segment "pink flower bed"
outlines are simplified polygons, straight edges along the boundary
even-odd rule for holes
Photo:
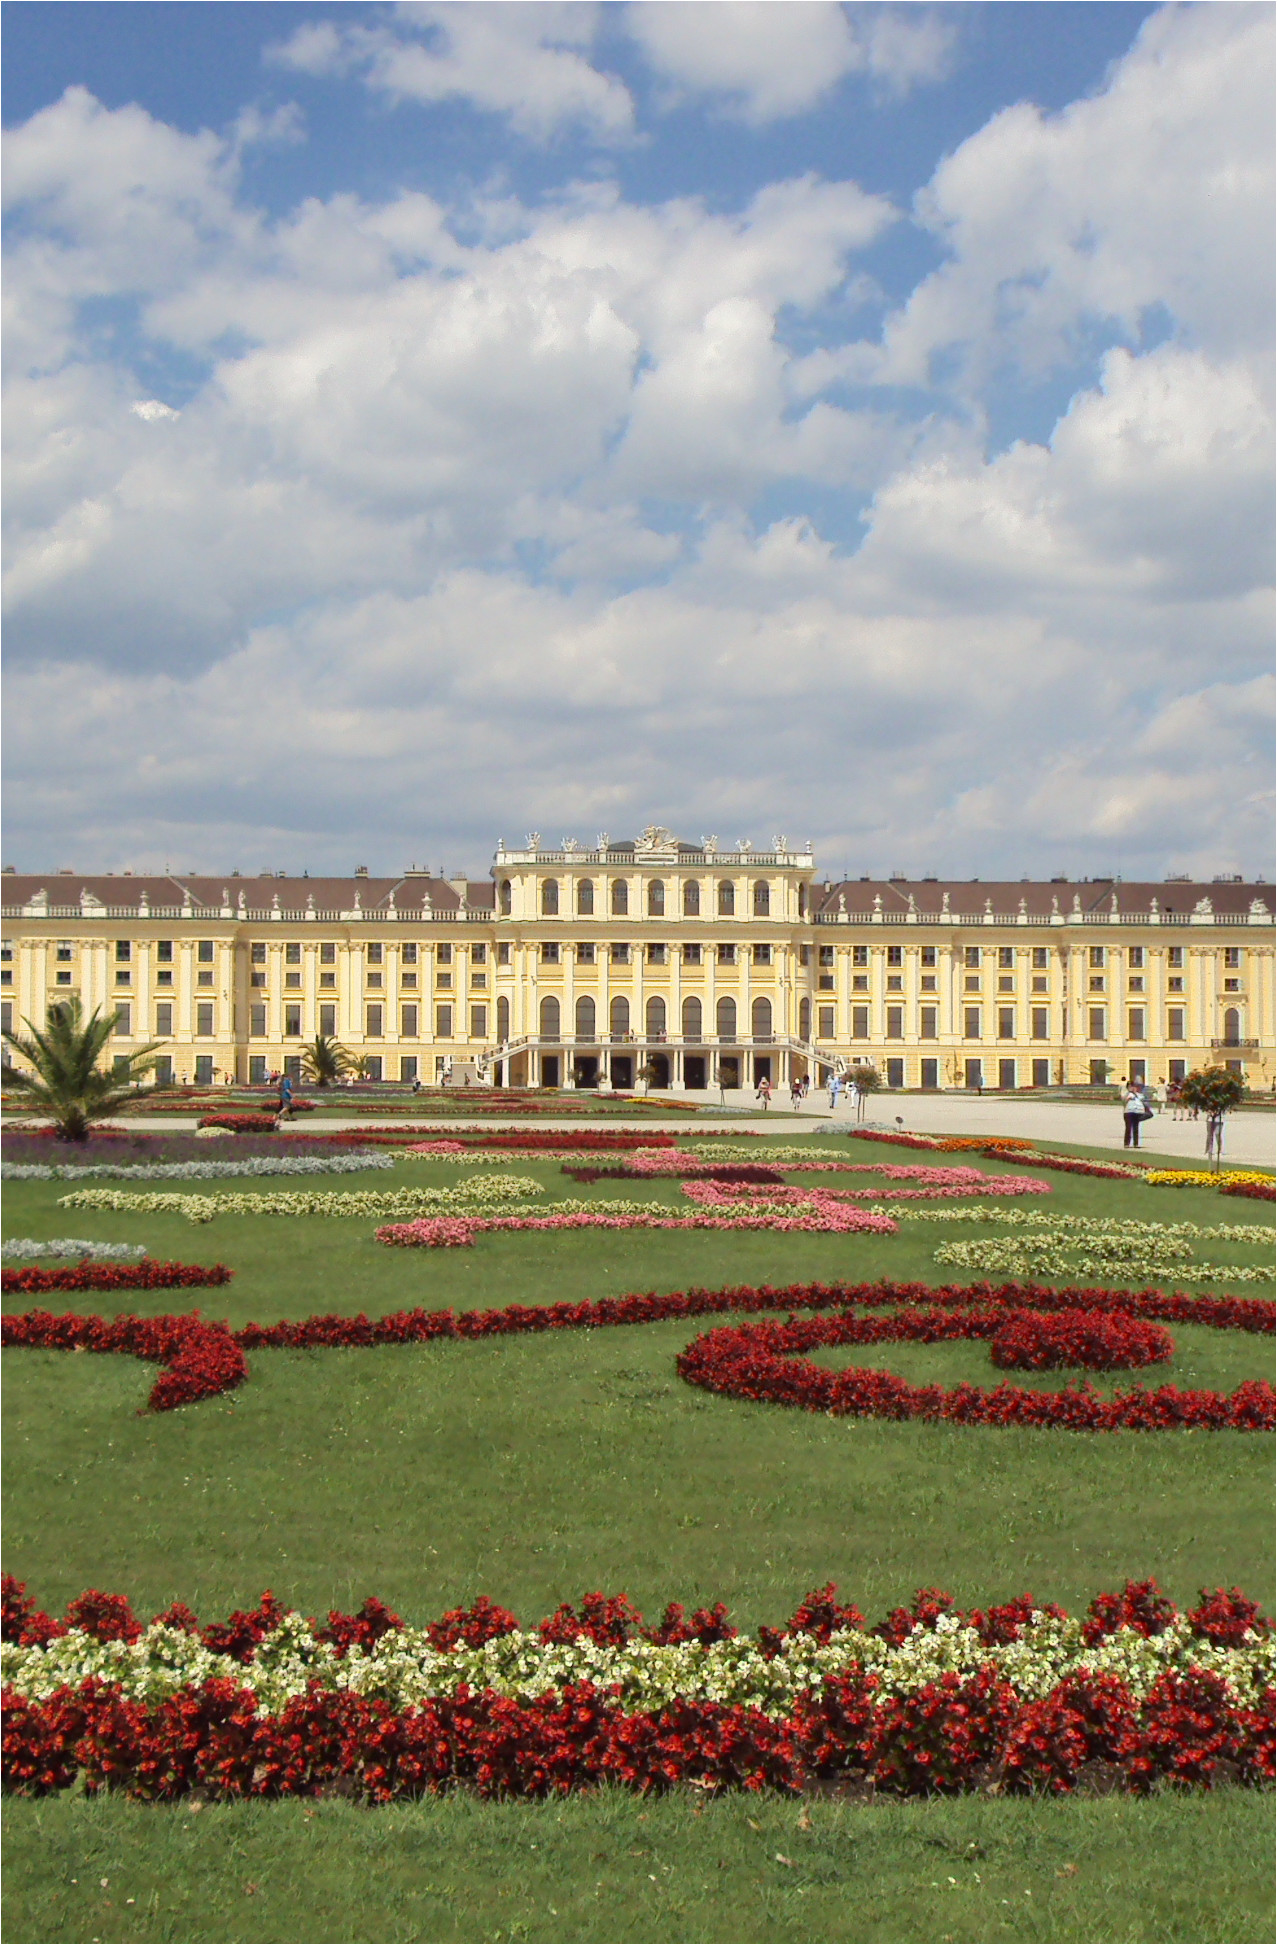
[[[445,1247],[470,1242],[476,1233],[501,1230],[542,1231],[577,1229],[652,1229],[673,1230],[718,1229],[792,1232],[896,1234],[899,1228],[891,1218],[791,1190],[806,1205],[791,1214],[734,1209],[727,1199],[712,1211],[688,1216],[657,1213],[608,1215],[603,1204],[599,1212],[575,1212],[524,1217],[502,1216],[448,1219],[433,1218],[383,1226],[376,1231],[376,1239],[385,1244],[412,1247]],[[716,1189],[717,1183],[686,1184],[687,1191]],[[771,1198],[786,1192],[769,1190]]]

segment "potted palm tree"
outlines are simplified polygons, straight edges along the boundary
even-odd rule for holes
[[[138,1083],[155,1068],[154,1055],[164,1043],[157,1042],[131,1053],[116,1056],[111,1071],[98,1064],[115,1030],[115,1018],[97,1007],[86,1019],[78,997],[51,1002],[43,1031],[24,1019],[27,1035],[4,1032],[3,1086],[18,1095],[25,1106],[48,1115],[53,1121],[57,1140],[86,1142],[92,1123],[105,1118],[134,1096]],[[12,1064],[9,1048],[27,1064],[21,1069]]]

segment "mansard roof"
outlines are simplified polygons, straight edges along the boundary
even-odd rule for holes
[[[1086,918],[1133,917],[1146,920],[1154,909],[1169,917],[1184,917],[1194,912],[1205,899],[1214,914],[1272,919],[1275,888],[1267,883],[1226,881],[1132,881],[1113,879],[992,880],[908,879],[895,877],[886,879],[859,878],[819,884],[814,889],[813,907],[817,915],[834,915],[845,910],[851,917],[869,917],[880,910],[884,921],[906,917],[911,909],[921,916],[981,919],[989,912],[998,917],[1016,917],[1022,909],[1029,917],[1066,919],[1078,910]]]
[[[386,913],[392,903],[400,914],[420,909],[428,895],[434,912],[454,912],[460,907],[459,883],[428,875],[317,877],[265,873],[253,876],[174,874],[88,874],[58,872],[42,874],[6,873],[0,881],[0,897],[6,910],[23,907],[45,894],[50,915],[76,916],[84,909],[135,915],[144,902],[153,914],[178,912],[186,905],[212,916],[227,910],[236,915],[242,907],[249,912],[271,912],[303,913],[311,908],[327,914],[360,910],[370,916]],[[490,880],[466,881],[466,903],[470,910],[494,908],[494,888]]]

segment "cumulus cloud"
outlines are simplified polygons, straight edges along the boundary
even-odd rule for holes
[[[623,83],[592,66],[586,55],[595,37],[598,9],[592,5],[526,0],[517,5],[481,0],[443,0],[443,4],[407,4],[373,23],[306,22],[272,52],[277,64],[314,76],[359,75],[369,88],[395,102],[433,103],[461,99],[479,110],[507,117],[512,128],[532,139],[546,141],[566,128],[582,127],[602,141],[624,138],[633,128],[633,103]]]
[[[870,248],[902,214],[855,184],[799,176],[717,210],[690,196],[641,205],[605,181],[457,209],[420,192],[307,199],[272,219],[244,198],[237,173],[244,132],[189,135],[75,90],[6,137],[11,354],[7,386],[10,837],[16,859],[114,866],[166,839],[206,867],[255,864],[259,845],[312,868],[383,858],[428,832],[477,863],[502,828],[748,830],[761,818],[817,839],[831,865],[944,871],[1254,869],[1268,853],[1263,680],[1269,641],[1270,449],[1261,275],[1271,233],[1254,78],[1270,26],[1257,9],[1221,7],[1156,16],[1100,93],[1053,118],[1025,108],[996,117],[940,166],[923,206],[947,257],[869,343],[841,336]],[[598,25],[587,9],[436,8],[298,30],[292,64],[370,79],[377,34],[446,65],[518,13],[530,46],[585,63]],[[1000,367],[1046,363],[1075,374],[1050,434],[991,451],[982,432]],[[796,8],[793,36],[846,35],[894,31],[895,15]],[[739,49],[695,86],[745,107],[753,86]],[[114,337],[97,328],[104,300],[132,323]],[[851,506],[863,509],[864,543],[845,540]]]

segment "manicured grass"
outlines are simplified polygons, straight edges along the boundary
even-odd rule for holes
[[[311,1614],[378,1594],[414,1621],[485,1591],[531,1621],[588,1588],[625,1589],[643,1608],[725,1599],[742,1627],[784,1620],[805,1589],[833,1578],[869,1612],[939,1583],[968,1605],[1030,1590],[1076,1610],[1101,1588],[1152,1573],[1182,1603],[1204,1585],[1239,1583],[1263,1599],[1272,1583],[1271,1438],[1250,1434],[1079,1434],[843,1420],[713,1398],[678,1381],[673,1358],[705,1323],[685,1323],[373,1350],[250,1353],[251,1381],[237,1393],[166,1415],[138,1415],[154,1373],[133,1360],[22,1351],[7,1354],[5,1561],[53,1609],[90,1584],[122,1590],[147,1614],[180,1597],[211,1618],[272,1589]],[[466,1799],[368,1812],[335,1802],[162,1810],[77,1800],[9,1805],[9,1938],[1248,1938],[1266,1936],[1270,1800],[1237,1794],[1202,1800],[843,1805],[775,1802],[641,1803],[609,1793],[556,1806],[486,1806]],[[368,1219],[177,1218],[60,1210],[58,1183],[9,1187],[5,1232],[142,1241],[157,1255],[233,1265],[233,1284],[189,1295],[235,1323],[326,1311],[379,1313],[417,1303],[461,1308],[730,1283],[878,1277],[969,1282],[931,1262],[938,1241],[984,1229],[913,1224],[894,1237],[648,1232],[489,1235],[467,1251],[395,1251],[375,1244]],[[1210,1260],[1257,1261],[1272,1239],[1272,1210],[1214,1194],[1055,1175],[1043,1211],[1253,1225],[1256,1243],[1203,1245]],[[1176,1362],[1136,1376],[1224,1388],[1271,1369],[1271,1340],[1175,1326]],[[995,1382],[983,1345],[962,1343],[859,1352],[909,1377]],[[507,1172],[542,1180],[550,1193],[687,1205],[674,1183],[571,1183],[555,1166],[520,1156]],[[184,1292],[115,1296],[56,1297],[49,1307],[112,1313],[189,1307]],[[332,1179],[336,1190],[460,1180],[459,1169],[413,1160],[389,1172]],[[860,1143],[855,1158],[927,1161]]]
[[[115,1940],[717,1940],[1252,1941],[1272,1936],[1271,1799],[1233,1791],[1199,1799],[1019,1801],[965,1800],[851,1805],[734,1798],[702,1805],[683,1795],[647,1802],[608,1790],[564,1803],[487,1805],[464,1797],[368,1812],[336,1801],[150,1809],[110,1800],[12,1804],[5,1810],[8,1941]]]

